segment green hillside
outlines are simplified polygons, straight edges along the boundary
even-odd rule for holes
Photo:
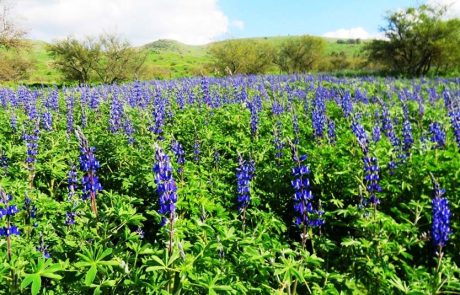
[[[206,73],[206,66],[212,60],[207,50],[213,43],[199,46],[189,45],[177,41],[161,39],[144,45],[140,47],[147,54],[146,65],[146,73],[144,78],[148,79],[153,78],[176,78],[180,77],[193,76]],[[46,52],[46,42],[33,40],[35,41],[30,41],[30,59],[34,61],[35,67],[31,72],[29,80],[24,82],[31,83],[56,83],[60,81],[60,77],[59,72],[52,68],[52,59]],[[338,39],[326,38],[327,44],[326,54],[334,52],[345,52],[347,56],[354,56],[359,55],[362,50],[364,42],[359,44],[337,43]],[[242,40],[256,40],[266,42],[270,42],[273,46],[277,47],[290,38],[297,38],[300,36],[276,36],[273,37],[246,38]],[[216,42],[228,42],[226,40]]]
[[[31,73],[29,80],[33,83],[38,83],[42,82],[45,83],[49,83],[58,82],[61,78],[60,74],[57,70],[53,68],[52,64],[53,60],[49,55],[46,50],[47,42],[34,40],[29,42],[30,44],[30,58],[34,63],[35,68]]]
[[[141,47],[144,50],[146,50],[148,55],[146,63],[147,69],[147,76],[167,78],[175,78],[200,74],[203,70],[204,66],[211,60],[207,49],[208,45],[197,46],[184,44],[174,40],[166,40],[163,39],[147,44]]]

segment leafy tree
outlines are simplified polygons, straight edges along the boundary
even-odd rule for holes
[[[248,40],[230,40],[211,45],[210,52],[214,59],[212,66],[219,74],[251,74],[264,73],[272,66],[273,54],[273,48],[268,42]]]
[[[385,40],[374,40],[368,45],[369,59],[372,62],[378,61],[394,72],[414,76],[426,75],[434,66],[439,67],[456,61],[449,60],[453,49],[458,55],[460,40],[460,23],[457,19],[445,21],[443,18],[447,8],[435,8],[427,5],[423,5],[416,8],[410,8],[392,13],[386,18],[387,22],[387,26],[382,29],[385,36]]]
[[[58,41],[53,44],[49,45],[47,49],[53,58],[55,59],[54,64],[62,73],[65,79],[71,81],[77,81],[81,84],[89,82],[92,70],[95,66],[94,64],[99,60],[101,53],[100,45],[97,44],[94,40],[89,38],[83,41],[82,41],[69,37],[67,39]]]
[[[101,58],[95,65],[94,70],[100,80],[104,83],[111,84],[115,82],[137,78],[143,68],[146,57],[146,55],[141,53],[140,51],[134,48],[126,41],[121,41],[116,35],[104,35],[99,38],[98,48],[100,48]]]
[[[439,75],[442,74],[447,74],[452,71],[456,72],[457,74],[460,73],[460,19],[453,19],[442,23],[444,30],[450,32],[450,37],[439,41],[438,44],[439,48],[443,48],[439,52],[435,64],[435,74]]]
[[[87,38],[82,41],[69,37],[64,40],[58,41],[48,46],[48,50],[55,60],[55,65],[63,74],[66,80],[77,81],[81,84],[96,81],[109,84],[120,81],[136,78],[143,69],[143,65],[145,60],[145,55],[136,49],[131,47],[128,42],[122,41],[115,35],[101,35],[97,39],[91,38]]]
[[[321,60],[324,54],[326,43],[322,38],[310,36],[303,36],[298,38],[290,38],[282,45],[276,59],[275,63],[279,66],[281,70],[290,73],[298,73],[312,70]]]

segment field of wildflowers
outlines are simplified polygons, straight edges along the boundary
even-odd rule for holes
[[[292,75],[288,76],[238,76],[226,78],[199,78],[71,88],[0,88],[0,258],[0,294],[460,294],[460,104],[460,79],[425,79],[363,78],[343,79],[327,76]]]

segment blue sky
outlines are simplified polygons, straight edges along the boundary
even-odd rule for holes
[[[298,35],[302,34],[323,35],[328,32],[333,32],[342,29],[362,28],[371,35],[378,34],[380,26],[384,25],[384,17],[386,12],[409,6],[415,6],[424,2],[415,0],[383,0],[379,1],[369,0],[329,0],[319,1],[309,0],[287,1],[265,0],[220,0],[219,5],[227,16],[231,19],[243,21],[244,27],[232,27],[227,36],[234,37],[268,36],[279,35]]]
[[[416,6],[426,2],[447,4],[452,3],[451,16],[460,16],[460,0],[305,0],[131,0],[6,0],[15,4],[17,18],[28,32],[30,38],[51,41],[71,36],[82,38],[103,33],[117,33],[134,45],[140,45],[160,39],[173,39],[189,44],[205,44],[212,41],[230,38],[309,34],[323,36],[349,38],[369,38],[376,37],[379,31],[379,27],[385,24],[384,17],[387,12],[410,6]]]

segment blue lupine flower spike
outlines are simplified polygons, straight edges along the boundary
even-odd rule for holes
[[[85,173],[82,180],[83,193],[82,198],[83,200],[90,199],[92,212],[97,216],[97,211],[96,196],[97,192],[102,190],[102,187],[96,174],[96,170],[100,168],[99,160],[97,161],[94,154],[95,150],[95,147],[90,147],[88,141],[80,129],[79,127],[76,131],[76,135],[79,140],[81,153],[80,158],[80,169]]]
[[[439,184],[431,174],[433,185],[432,213],[432,226],[431,233],[434,245],[439,248],[445,247],[451,233],[450,222],[450,218],[451,214],[447,198],[442,196],[445,194],[445,190],[441,188]]]

